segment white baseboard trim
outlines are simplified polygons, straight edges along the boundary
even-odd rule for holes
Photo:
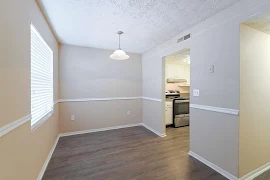
[[[226,171],[212,163],[202,157],[191,151],[190,150],[188,154],[194,158],[198,160],[211,168],[222,175],[230,180],[238,180],[238,178]]]
[[[22,125],[31,120],[31,114],[28,115],[23,117],[8,124],[0,128],[0,137],[4,136],[5,135],[11,131]]]
[[[239,180],[252,180],[256,177],[262,174],[266,171],[270,169],[270,162],[253,171],[240,178]]]
[[[238,116],[239,114],[239,110],[233,109],[223,108],[210,106],[195,104],[190,104],[190,107],[193,108],[198,109],[211,111],[223,113],[228,114],[234,115]]]
[[[51,158],[56,147],[59,140],[60,136],[58,135],[53,146],[50,151],[44,164],[41,170],[37,179],[38,180],[42,180],[44,174]]]
[[[60,132],[59,137],[62,137],[76,135],[88,133],[91,133],[104,131],[111,130],[126,128],[131,127],[142,126],[146,128],[151,131],[157,135],[161,137],[166,137],[166,136],[165,132],[164,134],[160,133],[157,131],[148,126],[143,123],[139,123],[137,124],[133,124],[118,126],[109,127],[105,128],[94,129],[81,131],[69,132],[65,133],[61,133]]]
[[[155,98],[145,97],[140,97],[143,99],[152,101],[161,102],[162,102],[162,99]]]
[[[64,133],[60,133],[59,135],[60,137],[69,136],[81,134],[90,133],[105,131],[110,130],[125,128],[139,126],[141,126],[141,123],[137,123],[139,124],[132,124],[126,125],[116,126],[104,128],[94,129],[89,130],[79,131]]]
[[[142,126],[151,131],[157,135],[161,137],[166,137],[166,133],[163,133],[163,134],[155,130],[147,125],[143,123],[141,123]]]
[[[110,130],[125,128],[138,126],[142,126],[142,123],[137,123],[139,124],[133,124],[118,126],[111,127],[105,128],[95,129],[83,131],[79,131],[66,133],[60,133],[57,137],[55,142],[49,153],[47,158],[41,170],[37,179],[38,180],[42,180],[44,174],[51,158],[55,149],[60,138],[61,137],[76,135],[81,134],[97,132],[105,131]]]

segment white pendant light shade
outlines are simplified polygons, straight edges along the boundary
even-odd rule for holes
[[[125,60],[129,58],[129,57],[123,50],[119,49],[115,51],[114,52],[111,56],[110,54],[110,58],[112,59],[117,60]]]
[[[120,35],[124,33],[121,31],[120,30],[117,34],[119,35],[119,49],[115,51],[114,52],[111,56],[110,54],[110,58],[116,60],[124,60],[129,59],[129,56],[121,49],[120,44]]]

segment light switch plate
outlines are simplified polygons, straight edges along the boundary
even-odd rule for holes
[[[199,89],[194,89],[193,92],[193,96],[197,96],[196,97],[200,96],[200,92]]]

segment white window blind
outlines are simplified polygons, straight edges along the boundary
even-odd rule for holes
[[[35,27],[31,23],[31,117],[32,115],[31,125],[33,130],[35,128],[43,122],[52,114],[53,110],[53,56],[53,52],[38,32]]]

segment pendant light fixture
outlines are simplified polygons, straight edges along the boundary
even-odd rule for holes
[[[120,37],[123,33],[124,32],[120,31],[117,33],[119,36],[119,49],[115,51],[114,52],[111,56],[110,54],[110,58],[116,60],[125,60],[129,58],[129,56],[121,49],[120,44]]]

